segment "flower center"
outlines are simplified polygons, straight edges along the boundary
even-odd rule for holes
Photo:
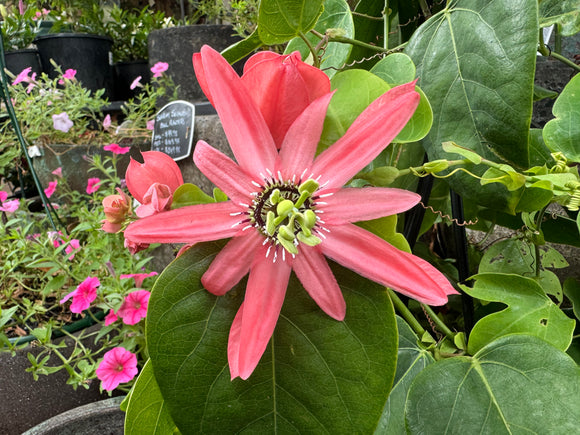
[[[312,231],[316,225],[317,219],[314,209],[314,202],[312,196],[319,186],[317,181],[309,179],[297,186],[292,182],[285,182],[274,180],[257,194],[249,210],[250,220],[266,238],[276,245],[280,245],[291,254],[298,254],[297,246],[300,242],[310,246],[314,246],[321,243],[321,239],[314,235]]]

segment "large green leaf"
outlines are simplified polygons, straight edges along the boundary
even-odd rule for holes
[[[172,420],[168,410],[155,379],[151,362],[149,359],[144,366],[131,392],[126,412],[124,433],[128,435],[163,435],[172,434],[176,427]]]
[[[428,97],[434,114],[433,127],[423,143],[431,159],[450,158],[440,147],[443,142],[452,141],[494,161],[503,161],[524,168],[529,166],[528,134],[532,110],[533,84],[537,43],[537,0],[458,0],[449,2],[445,9],[432,17],[416,31],[405,50],[417,67],[418,84]],[[513,212],[521,192],[508,192],[505,187],[497,184],[481,186],[478,179],[460,174],[451,178],[451,186],[465,197],[477,197],[480,204]],[[481,175],[482,171],[469,164],[467,168]]]
[[[401,318],[397,316],[397,326],[399,333],[399,343],[397,365],[394,384],[385,407],[380,421],[375,431],[375,435],[382,434],[405,434],[405,404],[408,391],[415,377],[428,365],[435,361],[429,352],[418,346],[418,338],[406,322]]]
[[[328,29],[339,29],[342,37],[352,38],[354,35],[354,27],[352,15],[350,9],[346,0],[326,0],[324,4],[324,11],[320,17],[314,29],[324,35]],[[344,67],[352,48],[351,44],[346,44],[335,42],[330,42],[325,49],[320,66],[329,77],[333,77],[336,73],[338,69]],[[301,38],[297,37],[290,41],[286,48],[285,52],[290,53],[298,49],[305,60],[311,53],[305,42]],[[311,32],[305,36],[312,46],[316,46],[321,40]]]
[[[569,36],[576,34],[580,29],[580,0],[540,0],[539,4],[540,26],[545,27],[559,23],[562,35]]]
[[[409,433],[414,434],[531,434],[566,434],[577,433],[580,419],[580,370],[573,360],[566,354],[535,336],[511,335],[493,342],[472,357],[456,357],[440,361],[425,368],[415,379],[409,391],[406,406],[406,417]]]
[[[369,432],[376,426],[390,390],[395,371],[397,347],[396,323],[392,304],[384,288],[340,267],[332,266],[347,303],[346,319],[341,323],[326,316],[306,294],[294,276],[290,280],[287,296],[271,342],[256,369],[247,381],[230,379],[226,355],[229,328],[243,296],[243,283],[222,297],[215,297],[201,287],[200,277],[222,245],[215,243],[197,244],[173,262],[158,279],[152,292],[147,321],[147,339],[156,379],[173,418],[182,433],[236,433],[242,431],[253,433],[339,433]]]
[[[486,345],[503,336],[514,333],[523,333],[536,336],[565,351],[571,343],[575,325],[575,321],[566,316],[552,301],[545,293],[541,286],[533,279],[513,274],[489,273],[474,275],[475,284],[472,289],[462,285],[463,290],[473,297],[488,301],[500,302],[509,305],[505,310],[488,315],[477,322],[470,335],[468,346],[469,353],[474,354]]]
[[[551,120],[544,126],[543,133],[543,137],[548,148],[554,152],[562,152],[568,159],[580,163],[580,75],[576,75],[571,79],[555,102],[552,110],[555,118]]]
[[[282,44],[299,35],[310,31],[315,25],[319,17],[323,11],[323,4],[324,0],[261,0],[259,9],[258,24],[258,31],[259,39],[266,45]]]

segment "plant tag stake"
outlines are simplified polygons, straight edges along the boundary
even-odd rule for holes
[[[188,157],[191,153],[194,129],[195,111],[195,106],[188,102],[179,100],[166,104],[156,115],[153,135],[152,140],[151,150],[164,152],[177,161]]]

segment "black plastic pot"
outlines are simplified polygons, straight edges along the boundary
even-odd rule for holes
[[[148,62],[147,60],[138,60],[130,62],[119,62],[114,65],[115,87],[115,100],[127,101],[128,99],[136,97],[140,92],[141,88],[138,87],[132,90],[130,88],[131,84],[137,77],[141,76],[140,84],[144,85],[150,82],[151,74]]]
[[[23,49],[21,50],[11,51],[5,53],[6,68],[13,74],[17,75],[26,68],[31,67],[31,73],[41,74],[42,70],[38,51],[35,49]]]
[[[114,94],[114,87],[111,49],[113,41],[109,37],[97,35],[69,33],[57,33],[38,36],[34,41],[38,49],[43,70],[50,78],[55,78],[59,75],[49,60],[52,59],[61,67],[63,72],[67,69],[73,69],[77,71],[76,77],[87,89],[94,91],[105,88],[105,97],[112,98]]]

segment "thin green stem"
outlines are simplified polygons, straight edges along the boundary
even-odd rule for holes
[[[392,301],[394,306],[397,311],[407,322],[410,326],[421,339],[427,331],[425,330],[407,307],[401,300],[398,296],[392,289],[388,288],[388,293]]]
[[[432,15],[429,7],[426,1],[427,0],[419,0],[419,3],[423,14],[425,18],[426,19],[427,19]]]
[[[430,318],[436,325],[445,335],[448,338],[453,342],[456,334],[451,331],[443,322],[432,309],[431,307],[425,304],[421,304],[422,308],[423,308]]]
[[[540,277],[541,272],[540,249],[538,244],[534,242],[535,258],[536,265],[535,269],[536,277]],[[539,232],[541,231],[541,227],[543,220],[544,215],[547,208],[547,205],[539,211],[536,221],[536,226],[535,230]]]
[[[299,34],[299,35],[301,39],[302,39],[309,49],[309,50],[312,54],[313,58],[313,66],[317,68],[320,68],[320,60],[318,56],[317,52],[315,48],[310,42],[306,36],[302,33]]]
[[[540,28],[539,35],[539,46],[538,50],[543,56],[548,57],[552,57],[569,66],[577,71],[580,71],[580,65],[576,64],[567,58],[556,52],[549,49],[545,44],[543,38],[543,32]]]

